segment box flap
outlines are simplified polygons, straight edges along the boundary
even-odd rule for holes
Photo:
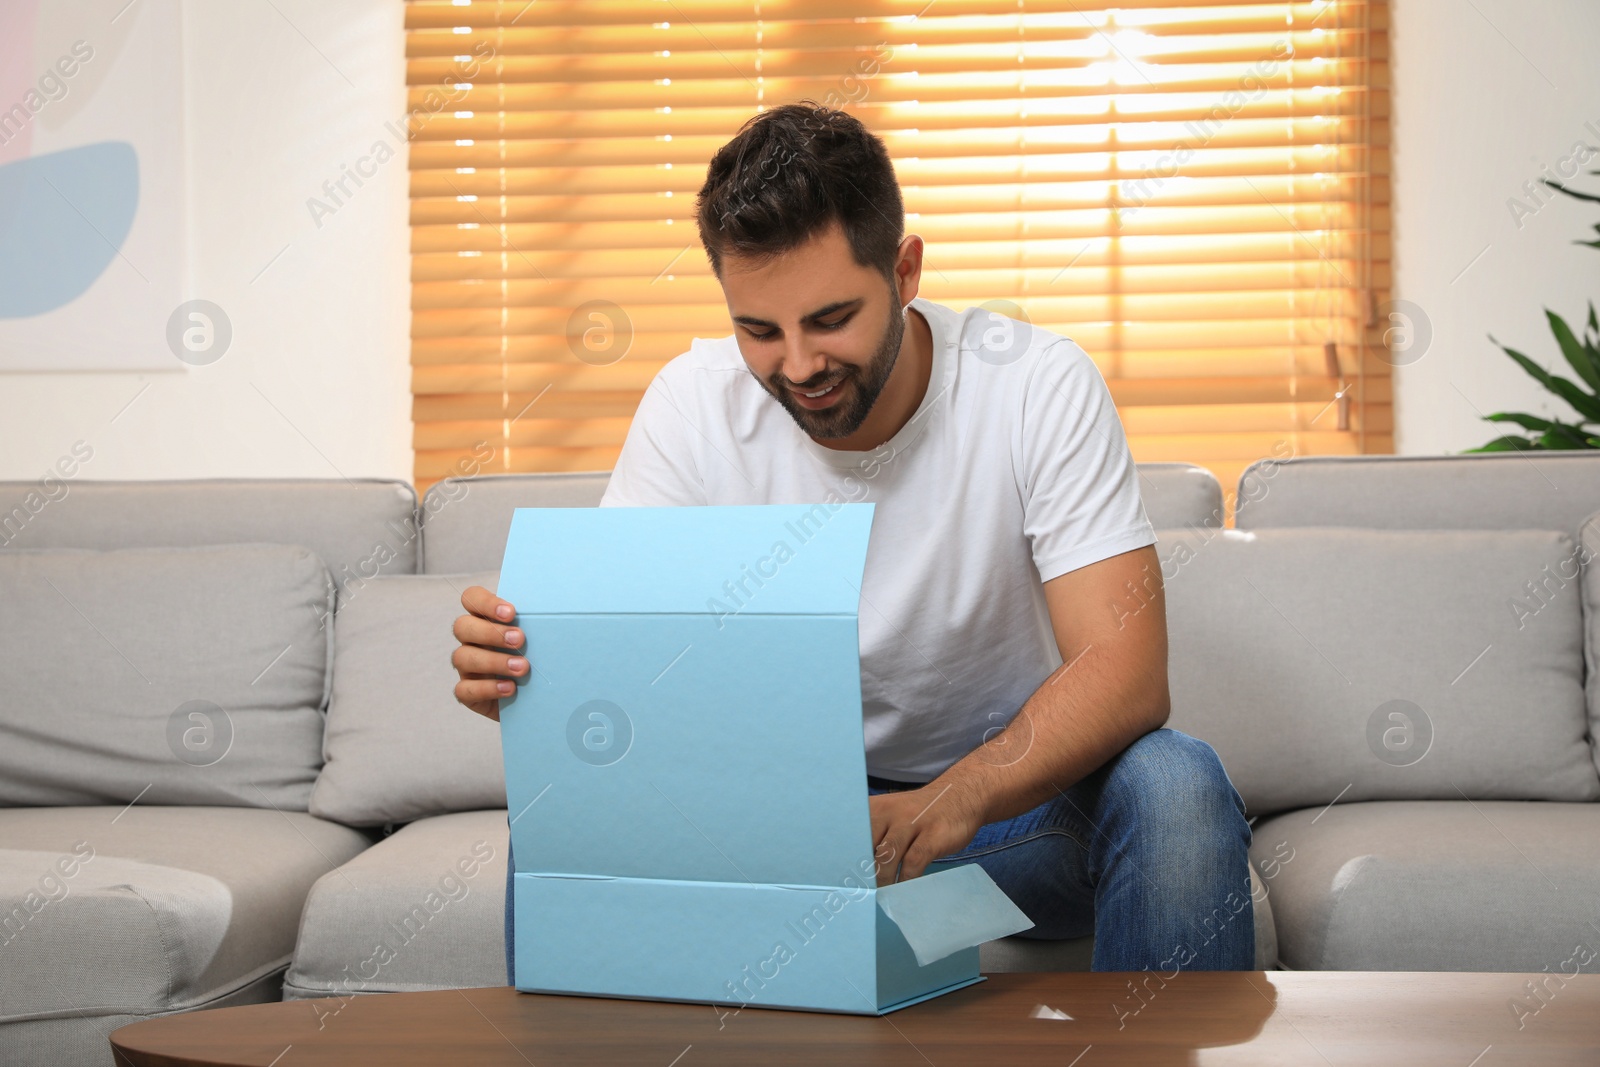
[[[657,508],[517,508],[507,541],[518,550],[507,557],[497,591],[523,614],[856,614],[874,504],[818,504]]]
[[[517,606],[533,669],[499,705],[508,801],[518,872],[832,886],[871,885],[874,870],[863,744],[857,606],[873,507],[869,505],[756,505],[739,507],[518,509],[511,527],[499,592]]]
[[[876,897],[879,908],[897,926],[913,950],[918,964],[925,967],[958,951],[1025,930],[1034,925],[977,863],[967,863],[878,889]]]

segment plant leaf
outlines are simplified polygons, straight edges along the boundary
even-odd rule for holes
[[[1600,422],[1600,398],[1584,391],[1571,381],[1563,377],[1551,375],[1551,387],[1556,393],[1578,412],[1582,423]]]
[[[1487,421],[1512,422],[1531,430],[1542,431],[1534,446],[1549,449],[1588,448],[1589,432],[1582,427],[1521,413],[1495,413],[1484,417]]]
[[[1539,437],[1538,442],[1544,449],[1557,450],[1581,449],[1586,447],[1583,434],[1571,431],[1568,427],[1558,425]]]
[[[1556,338],[1564,356],[1580,377],[1593,390],[1600,391],[1600,358],[1585,345],[1579,341],[1561,316],[1545,308],[1551,331]]]
[[[1580,426],[1557,422],[1549,432],[1558,434],[1572,442],[1571,447],[1584,448],[1589,446],[1585,443],[1590,435],[1590,431]]]
[[[1521,426],[1528,430],[1547,431],[1560,424],[1550,420],[1523,413],[1495,413],[1484,416],[1487,421],[1502,422],[1510,422]]]
[[[1560,183],[1546,179],[1540,179],[1547,185],[1573,198],[1600,203],[1600,196],[1577,191],[1568,188]]]
[[[1506,346],[1501,346],[1504,351],[1516,361],[1532,376],[1549,390],[1568,402],[1579,414],[1584,422],[1600,422],[1600,398],[1585,393],[1569,380],[1550,373],[1523,354]]]
[[[1522,437],[1508,435],[1496,438],[1477,448],[1464,450],[1468,452],[1493,452],[1534,450],[1536,446],[1534,442]]]

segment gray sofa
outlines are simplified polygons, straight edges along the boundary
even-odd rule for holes
[[[1,487],[0,567],[0,1063],[111,1063],[106,1034],[122,1023],[167,1012],[288,998],[333,1015],[349,994],[504,984],[502,916],[507,817],[496,727],[453,704],[449,630],[462,588],[494,582],[512,506],[592,506],[606,474],[497,476],[441,481],[419,502],[402,482],[294,480],[94,483],[66,475]],[[1559,970],[1581,945],[1600,946],[1600,789],[1591,727],[1600,704],[1600,572],[1577,566],[1600,542],[1600,456],[1303,459],[1257,464],[1240,479],[1236,530],[1224,531],[1222,490],[1206,471],[1180,464],[1140,465],[1146,508],[1160,533],[1172,646],[1172,722],[1216,745],[1253,814],[1258,965],[1301,968]],[[1016,936],[983,947],[985,971],[1086,968],[1090,942],[1046,943]]]

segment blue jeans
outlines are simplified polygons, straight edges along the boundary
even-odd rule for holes
[[[1255,939],[1248,852],[1251,837],[1242,802],[1210,745],[1177,731],[1163,729],[1147,734],[1077,784],[1022,815],[983,826],[965,849],[930,864],[929,871],[977,862],[1036,925],[1019,937],[1055,940],[1095,935],[1092,965],[1094,971],[1253,970]],[[514,974],[511,867],[508,861],[505,938],[508,979]],[[868,777],[869,795],[918,786]]]

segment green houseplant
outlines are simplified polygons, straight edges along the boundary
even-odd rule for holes
[[[1500,343],[1491,335],[1490,339],[1546,389],[1567,403],[1579,416],[1575,423],[1548,419],[1520,412],[1500,412],[1484,416],[1487,421],[1515,424],[1527,433],[1503,435],[1467,452],[1600,449],[1600,326],[1592,300],[1583,336],[1579,337],[1561,316],[1546,309],[1549,325],[1563,356],[1577,374],[1578,382],[1552,373],[1522,353]],[[1574,190],[1547,179],[1543,183],[1572,198],[1600,203],[1600,196]],[[1600,250],[1600,223],[1595,224],[1597,240],[1573,242]]]

